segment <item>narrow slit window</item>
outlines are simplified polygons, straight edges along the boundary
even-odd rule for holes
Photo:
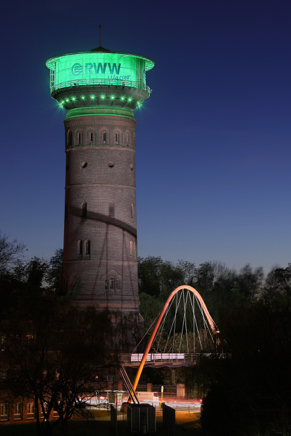
[[[77,243],[77,252],[78,256],[81,256],[82,254],[82,240],[78,240]]]
[[[81,144],[81,135],[79,132],[77,136],[78,144]]]
[[[14,419],[17,420],[21,420],[22,418],[22,410],[23,404],[21,403],[14,403]]]
[[[9,420],[9,404],[7,403],[1,403],[0,406],[0,420],[3,421]]]
[[[110,217],[114,217],[115,215],[115,207],[114,202],[110,202],[109,205],[109,215]]]
[[[90,135],[90,141],[92,144],[93,140],[93,132],[91,132]]]
[[[118,133],[115,133],[115,143],[118,144]]]
[[[114,277],[111,277],[110,280],[110,289],[114,289]]]
[[[91,247],[90,240],[87,240],[85,244],[85,253],[86,255],[90,255],[91,251]]]
[[[133,252],[133,243],[134,242],[130,241],[130,256],[132,256]]]
[[[108,283],[106,279],[105,282],[105,289],[108,289]]]
[[[27,419],[33,419],[35,415],[35,406],[34,402],[28,402],[27,405]]]
[[[83,202],[81,206],[81,215],[83,218],[87,217],[87,203],[85,202]]]
[[[103,132],[102,137],[103,143],[106,143],[106,132]]]

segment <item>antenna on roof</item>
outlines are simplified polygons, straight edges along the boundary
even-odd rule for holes
[[[101,47],[101,25],[99,25],[99,47]]]

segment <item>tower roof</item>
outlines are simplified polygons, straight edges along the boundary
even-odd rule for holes
[[[89,51],[94,52],[99,52],[108,53],[112,53],[111,50],[105,48],[100,45],[100,46]]]

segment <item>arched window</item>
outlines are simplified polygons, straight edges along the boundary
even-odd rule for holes
[[[87,217],[87,203],[85,202],[84,201],[81,205],[81,215],[83,218]]]
[[[78,256],[82,256],[82,240],[78,240],[77,243],[77,254]]]
[[[118,133],[115,133],[115,143],[118,144],[119,142],[119,141],[118,138],[119,140],[118,135],[119,137]]]
[[[85,243],[85,253],[86,255],[90,255],[91,253],[91,247],[90,240],[86,240]]]
[[[105,145],[106,141],[106,132],[103,132],[102,135],[102,141]]]
[[[91,132],[90,135],[89,139],[90,143],[93,143],[93,132]]]
[[[110,277],[110,289],[114,289],[114,277]]]
[[[109,205],[109,215],[110,217],[114,217],[115,215],[115,207],[114,202],[110,202]]]
[[[77,145],[81,145],[81,133],[77,133]]]

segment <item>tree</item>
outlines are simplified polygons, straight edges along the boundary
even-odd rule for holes
[[[279,310],[282,308],[291,308],[291,263],[285,268],[273,268],[267,276],[265,285],[262,292],[262,299],[266,302],[264,303],[268,305],[275,309]]]
[[[1,379],[0,388],[2,392],[6,392],[13,398],[25,397],[35,400],[37,421],[37,435],[49,435],[56,424],[62,423],[62,434],[66,434],[66,422],[77,409],[82,410],[86,404],[86,394],[93,390],[100,389],[102,382],[102,367],[108,362],[109,357],[106,351],[107,339],[110,335],[111,324],[107,313],[97,313],[93,307],[83,310],[79,310],[73,304],[73,299],[71,295],[64,297],[58,296],[52,291],[45,290],[31,293],[29,289],[21,293],[13,306],[6,315],[6,320],[1,323],[0,334],[3,339],[0,355],[0,367],[5,369],[5,377]],[[54,409],[60,414],[56,421],[50,421],[50,414]],[[40,409],[45,417],[41,422],[38,418]]]
[[[140,313],[142,316],[144,320],[146,328],[147,327],[149,327],[157,317],[163,308],[163,304],[159,299],[144,292],[143,292],[139,294],[140,304]]]
[[[63,260],[63,249],[59,249],[55,251],[54,255],[50,260],[48,264],[48,267],[45,274],[45,279],[50,289],[54,290],[54,292],[63,293],[62,286],[62,282]]]
[[[262,289],[264,275],[263,273],[263,269],[260,267],[253,270],[249,264],[242,268],[237,276],[236,281],[235,292],[239,293],[244,296],[250,301],[254,301],[255,298],[259,297]]]
[[[162,260],[161,257],[156,257],[150,256],[146,258],[139,258],[138,268],[139,286],[139,293],[145,293],[156,297],[164,301],[176,287],[183,284],[184,278],[183,272],[181,268],[172,264],[171,262]]]
[[[139,258],[138,268],[139,282],[140,312],[144,320],[146,330],[150,327],[155,319],[159,314],[161,312],[166,301],[171,292],[178,286],[184,284],[184,277],[182,269],[178,266],[173,265],[172,262],[164,261],[159,257],[154,257],[150,256],[146,258]]]
[[[17,240],[10,241],[8,240],[8,236],[4,234],[2,235],[1,230],[0,233],[0,274],[1,274],[12,266],[14,262],[23,256],[23,253],[25,249],[25,245],[16,241]]]
[[[238,308],[221,314],[220,320],[221,338],[221,349],[227,357],[223,359],[217,359],[217,365],[216,372],[213,376],[212,386],[205,400],[201,418],[204,429],[218,435],[235,435],[254,434],[267,435],[276,434],[287,435],[291,429],[291,384],[290,373],[291,357],[287,350],[291,349],[291,317],[290,308],[286,307],[276,310],[264,301],[259,301],[247,306]],[[219,411],[219,420],[217,416],[217,406],[223,398],[224,408]],[[211,426],[214,421],[217,426]]]

